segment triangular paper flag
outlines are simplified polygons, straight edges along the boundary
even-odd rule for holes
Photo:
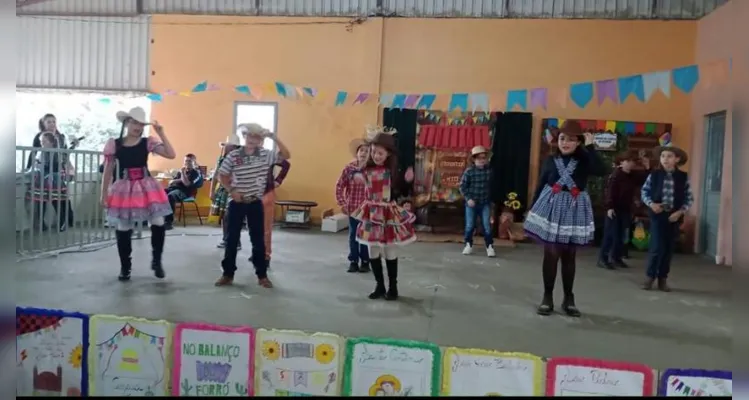
[[[335,102],[335,106],[340,106],[344,104],[347,98],[348,94],[347,92],[343,91],[339,91],[337,94]]]
[[[285,83],[284,84],[280,82],[275,82],[275,85],[276,91],[280,97],[285,97],[287,96]]]
[[[527,90],[512,90],[507,92],[507,111],[512,111],[515,106],[517,106],[523,111],[527,109]]]
[[[537,88],[530,91],[530,108],[532,109],[536,108],[547,109],[548,101],[548,88]]]
[[[616,81],[612,79],[608,80],[596,81],[596,89],[598,104],[601,105],[605,102],[606,99],[610,99],[612,102],[617,103],[616,92]]]
[[[353,103],[353,105],[360,104],[362,104],[369,98],[370,94],[368,93],[359,93],[355,99]]]
[[[583,82],[585,83],[572,84],[570,87],[570,97],[576,105],[580,108],[585,108],[590,102],[593,98],[594,92],[594,86],[592,82]]]
[[[678,68],[672,70],[672,77],[674,85],[679,89],[688,95],[695,87],[700,79],[700,73],[697,64],[684,67]]]
[[[184,91],[179,93],[180,96],[189,97],[191,96],[191,92],[189,91]]]
[[[635,76],[622,77],[618,79],[619,91],[619,102],[624,103],[630,95],[633,95],[641,102],[645,101],[643,77],[642,75],[633,75]]]
[[[406,97],[404,104],[404,108],[409,109],[414,109],[416,104],[419,100],[420,95],[416,94],[411,94]]]
[[[644,97],[647,102],[650,99],[657,89],[663,92],[666,97],[670,97],[671,91],[671,71],[659,71],[642,75],[643,81]]]

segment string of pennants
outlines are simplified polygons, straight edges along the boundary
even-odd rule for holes
[[[116,345],[123,337],[130,336],[139,339],[141,339],[145,342],[152,344],[158,344],[159,347],[163,347],[164,343],[164,337],[154,336],[139,330],[130,324],[125,324],[122,329],[117,332],[110,338],[96,345],[100,347],[105,346],[111,348]]]
[[[621,104],[633,98],[640,102],[647,102],[658,91],[670,99],[673,87],[686,94],[690,94],[700,82],[705,88],[726,82],[731,73],[732,67],[731,59],[724,59],[700,65],[695,64],[661,71],[632,75],[611,79],[575,83],[565,87],[552,88],[546,87],[511,90],[504,93],[506,110],[546,109],[552,101],[562,108],[567,108],[569,101],[580,108],[585,108],[595,100],[599,106],[608,101],[615,104]],[[334,106],[354,105],[377,102],[384,107],[402,109],[432,109],[438,95],[434,93],[411,94],[407,93],[378,93],[338,91],[333,93],[322,92],[312,87],[300,86],[282,82],[273,82],[262,84],[240,84],[230,89],[236,92],[259,100],[268,95],[275,95],[289,99],[326,99],[332,96]],[[489,111],[498,110],[502,108],[495,99],[504,97],[495,93],[476,92],[478,93],[450,93],[447,111]],[[191,97],[198,94],[227,89],[206,81],[202,81],[189,90],[181,91],[167,90],[162,93],[151,93],[146,97],[154,102],[162,102],[171,96]]]
[[[699,388],[693,388],[682,381],[677,377],[673,377],[670,384],[676,391],[681,393],[685,396],[694,397],[701,397],[706,395],[703,390]]]

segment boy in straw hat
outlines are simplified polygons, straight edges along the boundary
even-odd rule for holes
[[[659,166],[649,174],[641,190],[641,200],[649,208],[650,226],[649,254],[646,280],[643,286],[644,290],[650,290],[657,279],[659,289],[666,292],[670,291],[667,281],[670,270],[671,259],[679,236],[681,222],[694,201],[687,173],[682,171],[678,167],[686,164],[688,157],[685,151],[675,146],[661,146],[656,148],[654,154],[659,160]]]
[[[236,266],[237,249],[241,232],[243,221],[247,220],[252,248],[252,260],[258,280],[258,284],[266,288],[271,288],[272,284],[267,275],[267,264],[265,259],[264,222],[264,210],[262,198],[266,188],[269,170],[279,157],[287,160],[291,157],[287,147],[269,131],[256,123],[239,124],[238,131],[244,141],[243,146],[230,152],[223,161],[219,170],[219,179],[229,195],[230,200],[227,207],[228,217],[228,234],[222,266],[223,274],[216,282],[216,286],[225,286],[233,283]],[[278,148],[278,155],[262,147],[266,138],[274,140]]]
[[[487,257],[495,257],[495,251],[493,247],[493,238],[490,220],[491,214],[490,188],[492,176],[492,170],[488,163],[490,153],[484,146],[475,146],[471,151],[471,159],[472,163],[463,174],[460,183],[460,192],[465,200],[465,224],[464,237],[465,245],[462,254],[467,255],[472,254],[473,238],[476,218],[479,217],[483,231]]]
[[[362,170],[367,164],[370,149],[369,144],[365,139],[354,139],[349,144],[349,151],[353,155],[354,159],[344,167],[339,178],[336,183],[335,190],[336,203],[341,207],[342,213],[349,216],[349,252],[348,256],[349,266],[348,272],[353,273],[358,272],[365,273],[370,271],[368,246],[357,241],[356,233],[360,222],[349,215],[366,200],[365,189],[365,184],[361,181],[353,178],[354,174]]]

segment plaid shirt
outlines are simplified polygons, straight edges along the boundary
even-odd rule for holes
[[[336,183],[335,193],[337,204],[342,207],[348,212],[352,212],[358,208],[363,203],[366,198],[364,183],[356,181],[353,177],[354,173],[360,170],[356,161],[354,161],[346,165]]]
[[[490,189],[492,169],[488,165],[482,168],[471,166],[463,173],[460,184],[460,193],[464,196],[465,200],[472,200],[477,203],[482,204],[488,204],[490,201]]]
[[[662,198],[661,202],[665,211],[671,211],[673,208],[675,192],[674,187],[674,180],[672,172],[667,172],[663,180],[662,191]],[[645,205],[649,206],[653,203],[651,191],[651,176],[648,176],[642,188],[641,195],[641,199]],[[694,199],[689,180],[686,180],[684,190],[685,190],[684,203],[681,210],[686,212],[693,205]]]

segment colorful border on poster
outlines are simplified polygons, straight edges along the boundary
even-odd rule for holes
[[[667,369],[662,372],[659,382],[658,396],[666,396],[667,391],[668,379],[672,376],[701,377],[699,378],[710,378],[728,380],[732,380],[732,372],[730,371],[711,370],[691,369]]]
[[[88,397],[89,389],[88,357],[89,349],[89,316],[85,314],[76,312],[68,312],[61,310],[48,309],[28,307],[16,307],[16,317],[20,314],[48,316],[64,318],[76,318],[81,319],[83,323],[82,328],[82,352],[83,350],[81,368],[81,393],[82,397]]]
[[[346,339],[339,335],[331,333],[323,332],[308,333],[301,330],[266,329],[258,329],[255,338],[260,337],[259,332],[263,331],[267,334],[280,334],[293,335],[307,338],[310,337],[321,337],[336,340],[339,344],[339,348],[342,354],[339,355],[339,362],[337,366],[337,373],[341,376],[337,390],[340,394],[337,396],[342,396],[342,390],[341,386],[344,379],[344,373],[342,373],[347,358],[346,349],[347,351]],[[259,352],[254,354],[253,361],[255,369],[256,371],[262,360],[261,354]],[[262,377],[257,373],[254,377],[254,385],[260,386]]]
[[[249,360],[247,360],[249,365],[248,388],[248,397],[254,396],[254,370],[255,330],[249,326],[233,327],[203,323],[180,323],[174,327],[174,337],[172,341],[173,364],[172,367],[172,382],[180,382],[181,378],[179,365],[181,365],[181,349],[179,348],[182,337],[182,331],[186,329],[202,331],[214,331],[230,333],[245,333],[249,335]],[[179,385],[172,385],[172,396],[179,397]]]
[[[461,353],[479,356],[493,356],[507,358],[514,358],[532,361],[536,370],[533,375],[534,387],[534,396],[544,397],[544,382],[543,378],[544,366],[544,362],[543,358],[529,353],[509,352],[503,352],[490,350],[476,349],[469,349],[453,347],[444,349],[442,367],[442,387],[441,396],[448,396],[451,390],[450,385],[450,380],[452,372],[450,363],[446,362],[448,356],[460,355]]]
[[[172,363],[168,353],[172,348],[172,324],[165,320],[152,320],[144,318],[134,317],[122,317],[113,315],[97,314],[89,317],[90,324],[89,327],[89,345],[97,343],[94,336],[97,321],[101,320],[105,320],[127,322],[135,322],[155,324],[163,324],[167,326],[167,334],[165,338],[164,349],[166,349],[164,356],[165,364],[164,387],[169,389],[171,382],[170,383]],[[92,373],[88,375],[89,382],[88,386],[90,393],[95,393],[95,379]],[[88,366],[95,365],[94,352],[89,352],[88,357]],[[160,396],[170,396],[168,389]]]
[[[387,339],[362,337],[358,338],[347,338],[345,347],[346,351],[345,357],[343,379],[342,396],[348,397],[352,396],[352,384],[351,375],[352,375],[354,347],[358,344],[373,344],[393,346],[427,350],[433,353],[431,397],[439,397],[440,390],[441,366],[442,360],[440,347],[428,342],[424,342],[407,340]]]
[[[645,365],[634,363],[588,359],[569,357],[561,357],[548,360],[546,366],[546,396],[554,396],[555,391],[556,373],[556,368],[561,365],[565,365],[595,368],[603,368],[617,370],[644,373],[644,379],[643,396],[648,397],[653,396],[654,392],[655,375],[653,369]]]

